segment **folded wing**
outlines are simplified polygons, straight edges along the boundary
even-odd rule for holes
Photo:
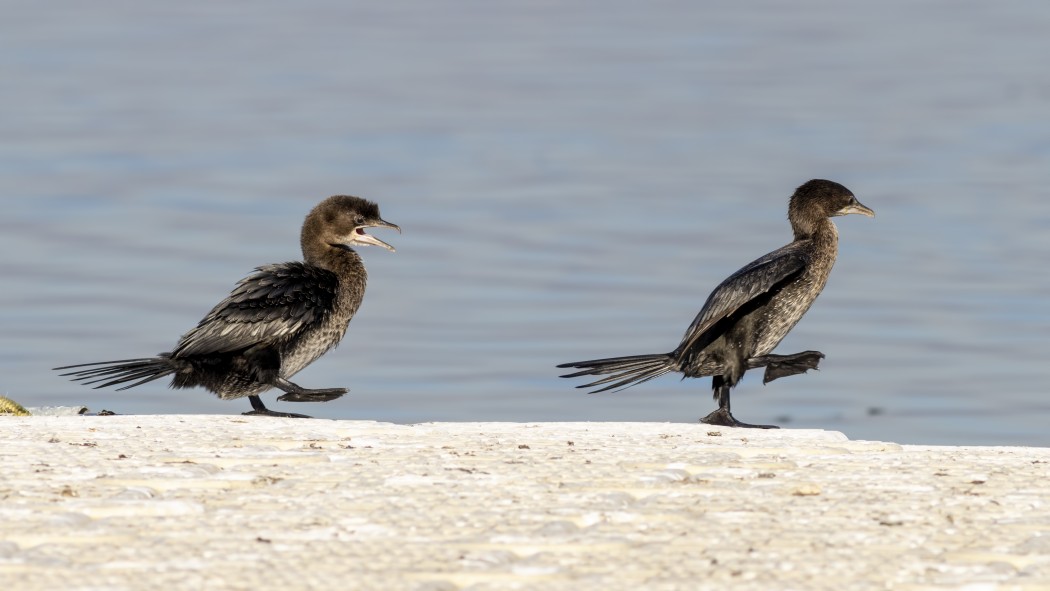
[[[268,346],[294,339],[297,334],[323,323],[334,308],[333,302],[337,296],[338,277],[330,271],[296,262],[259,267],[255,273],[241,280],[229,296],[213,308],[198,326],[184,335],[172,353],[174,357],[236,352],[260,345]]]
[[[722,320],[732,315],[751,302],[774,290],[781,284],[802,272],[808,261],[805,246],[807,241],[796,241],[755,260],[732,274],[713,290],[701,310],[687,329],[680,344],[674,353],[676,357],[698,346],[702,348],[717,338],[721,333],[716,328]]]

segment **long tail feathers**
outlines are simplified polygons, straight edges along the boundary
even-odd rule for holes
[[[94,389],[103,388],[128,382],[134,382],[117,389],[124,390],[173,374],[175,369],[169,359],[165,357],[153,357],[81,364],[52,368],[56,370],[60,370],[89,367],[88,368],[60,374],[64,376],[76,376],[71,379],[86,384],[98,384]]]
[[[619,390],[636,385],[677,370],[673,357],[668,354],[654,354],[592,360],[561,364],[556,367],[581,369],[581,371],[559,376],[565,378],[595,375],[609,375],[607,377],[576,387],[587,388],[598,386],[605,386],[590,393],[596,393],[614,390]]]

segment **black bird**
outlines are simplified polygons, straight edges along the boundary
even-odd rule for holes
[[[394,252],[395,248],[364,231],[370,227],[401,228],[380,218],[378,205],[355,196],[333,196],[321,202],[306,216],[300,236],[304,262],[289,262],[258,267],[255,273],[241,280],[226,299],[216,306],[168,352],[154,357],[82,364],[54,368],[58,370],[91,367],[61,374],[76,376],[73,380],[104,387],[132,382],[118,390],[128,389],[172,374],[171,388],[202,387],[225,399],[248,396],[254,410],[243,414],[306,418],[305,415],[269,411],[258,395],[274,387],[285,392],[277,400],[295,402],[318,402],[334,400],[347,392],[345,388],[306,389],[290,381],[291,377],[339,343],[364,297],[367,275],[361,257],[350,247],[354,245],[377,245]]]
[[[562,364],[558,368],[576,368],[580,371],[561,376],[567,378],[592,375],[612,375],[578,387],[604,386],[594,392],[625,388],[673,372],[683,373],[685,378],[712,376],[713,395],[720,408],[700,420],[708,424],[739,427],[776,428],[772,426],[741,424],[730,413],[730,392],[748,369],[765,367],[764,383],[817,368],[824,355],[816,350],[787,355],[775,355],[770,353],[797,323],[822,291],[837,256],[838,232],[830,217],[854,213],[874,217],[874,212],[857,201],[852,192],[842,185],[828,180],[814,179],[800,186],[790,199],[788,216],[794,235],[793,242],[748,264],[724,280],[710,295],[699,313],[686,331],[681,343],[670,353],[601,359]]]

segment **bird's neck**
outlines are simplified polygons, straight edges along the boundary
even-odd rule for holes
[[[352,274],[363,274],[365,270],[362,259],[356,251],[344,244],[325,244],[320,248],[308,255],[304,251],[304,258],[306,262],[333,272],[341,276]]]
[[[366,279],[365,268],[360,255],[348,246],[341,244],[329,244],[325,242],[315,242],[308,244],[304,244],[303,253],[304,263],[335,273],[342,280],[354,280],[359,277],[362,282]]]
[[[820,243],[831,243],[837,245],[838,239],[838,233],[837,228],[830,218],[822,218],[814,223],[793,223],[792,225],[795,241],[804,240],[813,240]]]
[[[309,264],[331,272],[337,276],[339,283],[336,306],[345,311],[351,316],[355,313],[363,298],[367,282],[367,273],[360,255],[349,247],[341,244],[330,245],[325,243],[322,248],[311,249],[309,253],[304,250],[304,261]]]

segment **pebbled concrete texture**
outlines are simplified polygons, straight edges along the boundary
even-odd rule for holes
[[[927,447],[847,440],[841,433],[807,430],[743,430],[687,424],[623,423],[442,423],[417,425],[229,416],[115,416],[107,417],[0,417],[0,589],[373,589],[380,590],[601,589],[1050,589],[1050,448]]]

